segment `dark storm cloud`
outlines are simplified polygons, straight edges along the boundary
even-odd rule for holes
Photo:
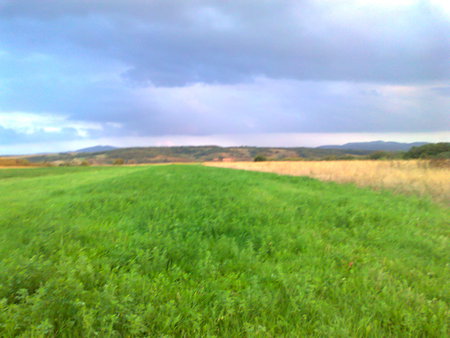
[[[17,1],[3,1],[1,7],[3,39],[7,46],[40,52],[61,54],[88,54],[95,58],[118,60],[129,67],[127,74],[130,79],[162,85],[179,85],[198,82],[238,82],[260,74],[269,77],[322,80],[409,82],[446,79],[449,74],[448,60],[449,50],[449,20],[436,8],[422,1],[408,7],[375,7],[370,10],[350,2],[290,1],[265,1],[257,0],[235,1],[98,1],[21,0]]]
[[[0,129],[0,143],[31,142],[36,139],[52,140],[107,136],[202,135],[223,133],[294,132],[408,132],[447,130],[449,98],[445,81],[449,78],[450,32],[449,15],[429,1],[411,1],[409,6],[382,1],[344,1],[244,0],[240,1],[168,0],[137,1],[123,0],[0,0]],[[63,120],[53,119],[50,127],[59,130],[48,132],[43,119],[41,129],[23,132],[19,123],[5,122],[5,113],[31,119],[39,115],[64,116]],[[94,122],[95,128],[79,127]]]

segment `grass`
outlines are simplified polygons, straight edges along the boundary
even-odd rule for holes
[[[0,171],[0,336],[209,336],[408,336],[447,337],[448,299],[448,210],[423,198],[397,195],[307,178],[197,166],[165,166],[135,167],[46,168]]]
[[[299,176],[308,176],[327,181],[333,181],[341,183],[354,183],[360,186],[367,186],[378,189],[389,189],[396,192],[418,195],[431,198],[443,204],[450,205],[450,169],[449,162],[444,160],[440,162],[436,161],[441,167],[435,166],[433,161],[423,160],[362,160],[360,161],[322,161],[278,162],[210,162],[205,165],[211,166],[260,171]]]

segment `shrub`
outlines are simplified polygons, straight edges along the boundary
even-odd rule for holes
[[[263,161],[267,161],[267,158],[263,155],[257,155],[256,157],[255,155],[254,161],[257,162]]]
[[[372,153],[368,156],[370,160],[371,159],[376,160],[379,159],[386,158],[388,157],[386,152],[382,151],[376,151]]]

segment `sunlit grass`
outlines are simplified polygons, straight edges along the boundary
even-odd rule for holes
[[[447,332],[449,290],[448,285],[448,210],[427,200],[305,178],[196,166],[55,168],[0,171],[0,336],[126,337],[131,336],[304,336],[445,337]]]

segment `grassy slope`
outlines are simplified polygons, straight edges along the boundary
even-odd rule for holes
[[[447,211],[428,201],[303,178],[196,166],[156,166],[150,167],[92,168],[55,168],[0,171],[0,336],[53,334],[66,335],[142,335],[152,333],[175,335],[215,334],[228,336],[247,335],[322,335],[445,336],[448,305],[448,252]]]

